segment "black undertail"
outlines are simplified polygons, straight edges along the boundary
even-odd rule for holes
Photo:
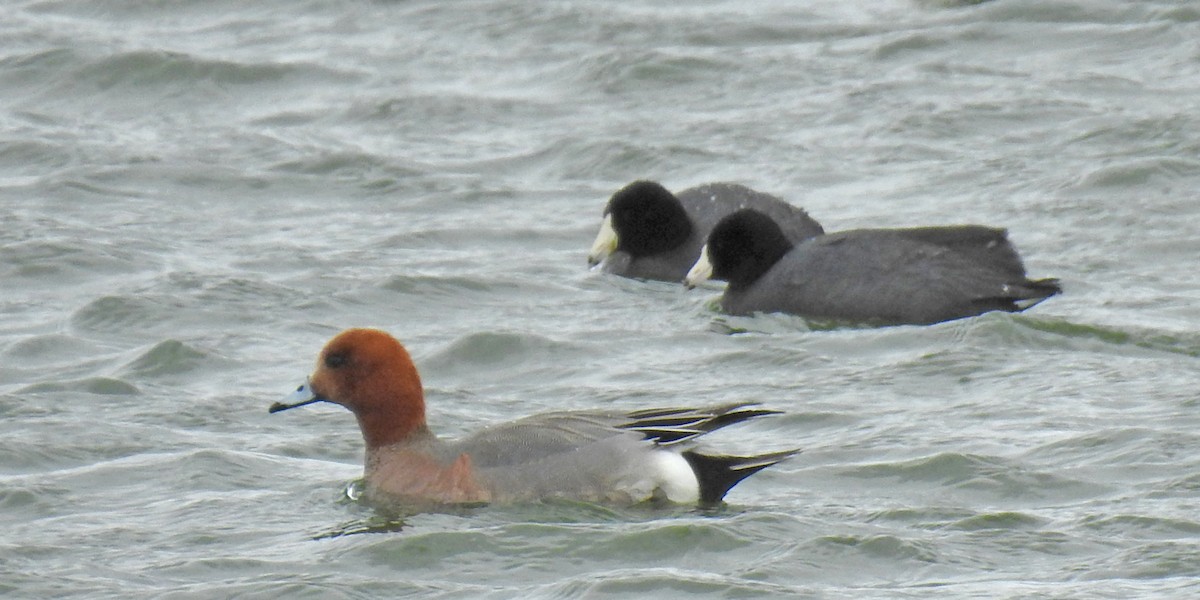
[[[708,455],[689,450],[682,453],[696,474],[700,489],[700,505],[710,505],[720,503],[728,491],[744,479],[757,472],[799,453],[799,449],[751,456]]]

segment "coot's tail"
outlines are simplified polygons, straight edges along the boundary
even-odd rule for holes
[[[1057,278],[1047,278],[1036,280],[1027,280],[1018,287],[1018,293],[1012,299],[1016,312],[1023,311],[1040,303],[1050,297],[1062,293],[1062,288]]]

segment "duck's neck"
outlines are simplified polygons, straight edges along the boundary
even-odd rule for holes
[[[356,414],[357,419],[368,451],[408,442],[412,440],[429,434],[422,410],[419,419],[410,414],[373,413],[363,414]]]
[[[398,364],[394,368],[404,371],[403,376],[393,378],[384,385],[359,391],[376,397],[372,401],[364,402],[354,410],[368,451],[405,442],[423,433],[428,435],[422,385],[414,367],[409,364]]]

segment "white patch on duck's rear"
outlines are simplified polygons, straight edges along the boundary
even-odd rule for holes
[[[699,483],[696,474],[686,459],[679,453],[668,450],[659,449],[651,452],[649,463],[647,467],[649,473],[656,485],[654,496],[678,503],[694,503],[699,501],[700,495]]]

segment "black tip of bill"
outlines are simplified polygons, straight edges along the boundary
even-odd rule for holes
[[[282,402],[276,402],[271,405],[268,410],[270,414],[322,401],[321,399],[315,398],[291,404],[287,404]]]
[[[324,401],[324,398],[312,392],[311,384],[307,381],[283,399],[291,402],[276,402],[271,405],[268,410],[270,414],[318,402]]]
[[[269,407],[268,412],[272,414],[277,412],[323,401],[325,400],[322,398],[313,398],[294,403],[288,404],[281,402],[275,402]]]

